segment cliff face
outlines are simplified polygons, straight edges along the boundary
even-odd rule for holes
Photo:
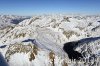
[[[67,65],[66,61],[63,57],[62,59],[62,56],[58,56],[53,50],[46,50],[39,48],[35,45],[29,42],[28,41],[27,45],[23,43],[19,43],[13,44],[8,47],[8,49],[5,54],[5,58],[9,64],[9,65],[13,66],[17,66],[17,65],[22,66],[26,65],[24,66],[34,66],[38,65],[39,66],[43,65],[44,66],[49,66],[47,65],[52,66],[59,66],[57,65],[61,66],[65,64]]]
[[[69,66],[82,65],[80,66],[88,65],[92,66],[93,65],[99,64],[99,50],[100,38],[99,40],[100,32],[100,27],[99,29],[100,24],[98,21],[100,20],[100,16],[92,16],[94,15],[88,16],[84,16],[80,15],[76,16],[70,15],[43,15],[41,16],[33,16],[32,18],[28,19],[26,19],[12,27],[10,26],[3,29],[0,29],[0,51],[3,55],[6,60],[10,66]],[[89,63],[84,61],[93,61],[93,64],[92,62]],[[70,62],[73,58],[74,62]],[[94,62],[92,58],[96,58],[95,59]],[[79,60],[82,60],[80,64]],[[66,47],[63,46],[67,45],[66,46]]]

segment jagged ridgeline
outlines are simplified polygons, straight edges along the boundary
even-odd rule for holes
[[[31,17],[20,16],[10,15],[1,15],[0,18],[0,50],[1,56],[3,61],[5,61],[6,65],[13,66],[100,66],[100,44],[100,16],[98,15],[72,15],[58,14],[54,15],[50,14],[52,15],[35,15]]]

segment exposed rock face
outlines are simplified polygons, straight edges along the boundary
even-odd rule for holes
[[[40,59],[40,62],[44,64],[41,64],[47,66],[46,63],[51,66],[57,66],[59,62],[59,64],[60,66],[64,65],[67,66],[67,61],[63,58],[62,58],[52,51],[48,50],[45,50],[38,47],[36,45],[29,42],[28,42],[26,46],[24,42],[20,42],[22,43],[17,43],[9,45],[9,46],[5,54],[5,58],[9,64],[11,65],[15,65],[14,64],[10,64],[10,63],[13,63],[18,61],[19,60],[25,59],[24,57],[23,59],[24,56],[28,59],[26,60],[28,65],[28,62],[31,62],[32,65],[35,65],[35,62],[39,62],[36,60]],[[13,56],[16,56],[17,54],[20,58],[18,60],[16,57]],[[20,66],[25,65],[23,64],[19,64],[15,63]],[[23,54],[23,57],[20,57],[21,55],[22,54]],[[23,61],[21,61],[21,63],[25,62]],[[15,61],[11,62],[13,61],[11,60],[13,60]],[[31,66],[30,64],[29,66]],[[14,59],[17,59],[15,60]]]
[[[34,45],[28,44],[29,45],[24,45],[20,43],[21,44],[16,44],[18,43],[9,45],[9,47],[5,55],[5,59],[6,57],[7,62],[9,62],[10,56],[14,55],[16,53],[26,53],[26,54],[30,52],[30,56],[29,60],[31,61],[35,59],[35,55],[37,55],[38,48]]]
[[[100,18],[100,16],[89,16],[75,15],[77,16],[69,15],[41,15],[39,16],[33,16],[32,18],[23,20],[23,21],[13,26],[8,26],[2,29],[0,29],[0,51],[3,55],[6,60],[7,60],[9,65],[12,66],[86,66],[84,65],[96,66],[98,63],[99,65],[100,50],[99,51],[100,43],[99,37],[100,35],[100,22],[98,22]],[[93,60],[92,57],[96,59],[95,60],[92,64],[92,62],[87,62],[87,60],[91,61]],[[70,59],[77,59],[73,62],[68,62],[72,60]],[[13,20],[14,19],[10,18],[11,19]],[[13,21],[17,22],[16,21],[16,20]],[[81,63],[79,62],[80,60],[81,62]]]
[[[74,50],[74,49],[78,44],[77,43],[79,42],[67,42],[69,43],[65,43],[63,49],[68,55],[68,57],[72,60],[77,59],[75,60],[80,60],[78,59],[83,58],[82,54],[77,51]]]

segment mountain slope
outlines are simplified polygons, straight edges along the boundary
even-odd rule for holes
[[[93,55],[96,56],[97,59],[99,59],[99,46],[100,42],[99,37],[97,40],[96,38],[100,36],[99,31],[100,33],[100,27],[99,29],[100,24],[99,22],[100,16],[94,15],[89,16],[87,15],[66,15],[41,15],[39,16],[33,16],[32,18],[23,20],[23,21],[19,23],[15,26],[12,28],[6,28],[1,31],[3,35],[0,36],[0,47],[3,47],[4,45],[4,48],[0,48],[0,51],[6,59],[9,65],[12,66],[17,66],[15,65],[22,66],[43,66],[71,66],[80,65],[78,66],[90,65],[90,66],[98,64],[97,60],[94,61],[94,63],[87,64],[89,63],[85,62],[85,57],[87,60],[91,60],[90,57],[91,59]],[[73,46],[73,48],[69,48],[74,52],[72,56],[73,57],[74,57],[76,52],[77,55],[79,53],[84,57],[80,59],[83,61],[84,62],[80,64],[78,60],[75,60],[75,63],[71,62],[70,63],[71,59],[69,58],[69,54],[64,51],[63,48],[65,43],[68,44],[66,43],[71,42],[68,47]],[[94,38],[94,39],[91,38],[95,37]],[[85,39],[88,38],[90,39]],[[35,45],[35,50],[34,48]],[[95,38],[95,42],[94,40]]]

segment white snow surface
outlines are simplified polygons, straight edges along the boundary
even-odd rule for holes
[[[63,47],[64,43],[68,42],[82,40],[80,39],[95,37],[93,38],[100,37],[100,16],[98,15],[65,15],[58,14],[54,15],[46,15],[34,16],[29,19],[25,19],[21,22],[15,25],[11,23],[11,20],[17,18],[15,19],[20,19],[23,17],[7,16],[0,16],[0,28],[2,28],[1,24],[10,25],[10,27],[6,26],[3,26],[6,28],[0,29],[0,46],[7,45],[5,48],[0,48],[0,51],[4,57],[5,59],[5,55],[11,44],[12,45],[18,43],[20,43],[24,45],[27,45],[31,43],[31,44],[36,45],[39,49],[38,53],[39,54],[35,55],[35,59],[31,61],[29,61],[29,56],[30,52],[26,53],[21,52],[23,53],[18,52],[10,56],[9,63],[8,61],[9,66],[53,66],[53,64],[49,57],[49,53],[52,51],[55,55],[54,64],[54,66],[84,66],[84,63],[81,64],[76,62],[74,63],[69,63],[67,62],[71,60],[68,57],[67,53],[64,52]],[[89,59],[90,59],[93,54],[97,56],[95,57],[98,59],[100,56],[100,39],[96,39],[94,42],[94,40],[90,42],[87,43],[83,42],[79,44],[82,46],[77,46],[76,50],[78,51],[86,54],[86,58]],[[92,63],[88,64],[87,63],[86,61],[85,65],[96,66],[96,64]],[[29,39],[35,40],[34,42],[30,41],[24,42],[22,42]],[[99,62],[96,60],[97,64],[99,63],[100,64],[100,62]],[[63,65],[66,63],[67,63],[67,65]],[[14,25],[12,28],[11,25]],[[91,50],[91,52],[88,51]],[[8,21],[10,22],[5,22]],[[85,41],[87,41],[86,39]]]

